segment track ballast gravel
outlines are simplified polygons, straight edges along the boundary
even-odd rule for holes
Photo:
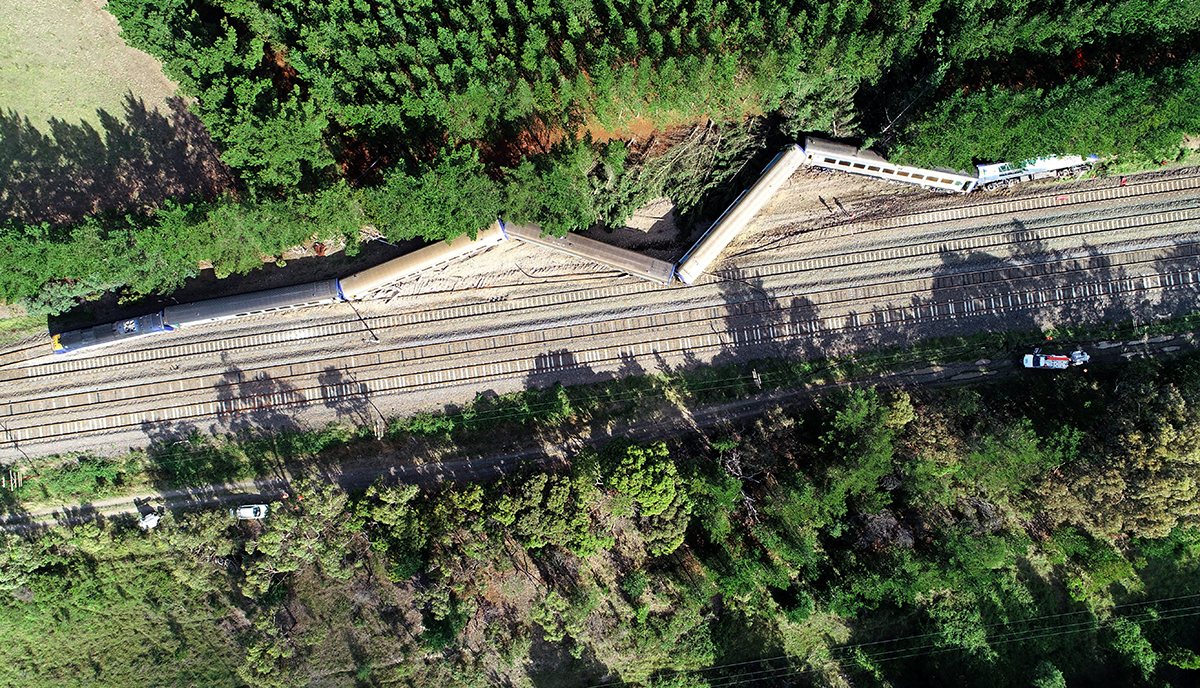
[[[218,433],[254,427],[313,427],[336,419],[379,425],[385,417],[465,402],[479,393],[504,393],[535,385],[584,382],[698,362],[731,362],[765,356],[818,357],[947,334],[1111,319],[1164,317],[1194,310],[1200,282],[1200,178],[1193,169],[1133,178],[1126,188],[1112,180],[1028,186],[1003,195],[944,196],[848,176],[798,172],[710,274],[693,287],[658,287],[598,266],[512,242],[458,264],[382,290],[377,299],[239,320],[135,341],[78,358],[54,359],[44,341],[0,352],[0,460],[81,450],[109,453],[179,438],[195,428]]]

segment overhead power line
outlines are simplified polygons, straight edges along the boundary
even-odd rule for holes
[[[1101,624],[1098,619],[1092,618],[1084,621],[1076,621],[1002,633],[986,639],[989,646],[1075,633],[1097,628]],[[889,661],[964,649],[957,646],[947,647],[936,643],[863,654],[873,661]],[[876,646],[912,640],[918,640],[940,636],[938,631],[860,643],[831,648],[830,652],[834,661],[847,659],[853,652]],[[1161,621],[1200,615],[1200,604],[1162,610],[1153,609],[1122,616],[1137,622]],[[696,675],[782,660],[789,661],[795,658],[789,655],[778,655],[772,657],[715,665],[698,669],[670,672],[654,678],[662,679],[678,676]],[[1081,610],[978,625],[979,629],[997,628],[1053,619],[1064,619],[1086,614],[1094,614],[1094,610]],[[798,670],[794,667],[779,667],[728,677],[733,682],[709,683],[710,688],[772,678],[761,674],[783,671],[799,674],[817,671],[813,669]],[[1110,609],[1130,609],[1169,602],[1200,599],[1200,593],[1113,605]],[[597,684],[592,684],[592,688],[608,688],[634,684],[625,680]],[[744,677],[758,677],[745,680],[740,680]]]

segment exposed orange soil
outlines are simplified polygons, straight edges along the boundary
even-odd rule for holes
[[[660,153],[672,143],[684,137],[697,126],[710,122],[707,113],[678,119],[672,118],[672,123],[665,125],[658,121],[640,116],[632,117],[623,126],[608,128],[593,117],[589,117],[575,131],[575,135],[581,139],[590,136],[593,141],[600,143],[616,140],[625,141],[630,144],[631,150],[637,157],[649,157]],[[496,142],[481,142],[477,143],[482,158],[490,169],[516,166],[524,156],[549,153],[552,147],[563,140],[566,134],[563,129],[549,126],[539,118],[533,118],[515,139]]]
[[[616,139],[629,141],[634,143],[652,138],[659,134],[689,128],[693,125],[706,123],[709,119],[707,113],[700,113],[693,116],[682,118],[671,125],[665,126],[654,120],[637,116],[630,118],[624,125],[612,129],[608,128],[593,118],[589,118],[580,129],[581,136],[585,133],[590,134],[596,142],[605,142]]]
[[[264,43],[264,59],[263,66],[270,70],[272,79],[276,87],[286,93],[291,91],[296,82],[298,72],[287,62],[286,50],[274,50],[270,44]]]

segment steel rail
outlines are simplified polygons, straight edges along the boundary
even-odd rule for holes
[[[875,217],[865,217],[852,223],[838,222],[825,227],[854,225],[856,235],[882,231],[954,221],[978,219],[1034,210],[1057,208],[1083,204],[1153,196],[1161,194],[1200,189],[1200,174],[1159,180],[1139,182],[1122,187],[1068,190],[1017,199],[987,200],[975,203],[968,202],[954,205],[948,208],[908,213],[887,214]],[[787,246],[820,241],[821,237],[809,238],[810,230],[790,233],[775,238],[766,245],[751,247],[728,255],[726,259],[759,253]],[[971,201],[971,195],[953,198],[954,200]],[[787,242],[790,238],[798,241]]]
[[[270,344],[366,332],[359,321],[346,319],[340,322],[198,343],[148,349],[138,352],[100,357],[105,366],[125,366],[135,363],[164,360],[242,348],[259,349]],[[800,291],[793,276],[844,268],[874,262],[884,262],[902,258],[913,258],[921,254],[903,247],[895,249],[902,254],[862,252],[836,254],[845,261],[838,263],[822,258],[774,265],[771,271],[738,273],[742,279],[781,279],[793,292]],[[475,304],[372,318],[371,331],[380,334],[409,327],[420,322],[445,322],[457,319],[472,319],[486,313],[526,311],[537,311],[551,304],[536,301],[519,309],[489,309],[487,304]],[[35,376],[44,388],[49,376],[73,373],[86,368],[95,369],[94,358],[59,361],[52,359],[50,363],[21,370],[0,372],[0,380],[12,381]],[[1171,243],[1160,243],[1156,248],[1195,246],[1199,237],[1173,231],[1157,237],[1140,232],[1134,237],[1142,246],[1114,252],[1119,254],[1142,248],[1156,238],[1171,238]],[[1075,236],[1066,229],[1111,232],[1118,226],[1126,232],[1143,229],[1128,221],[1107,220],[1098,222],[1064,226],[1057,239]],[[1021,268],[1062,259],[1073,247],[1050,252],[1047,238],[1041,254],[1047,260],[1033,260],[1027,254],[1020,265],[1007,265],[1005,269]],[[1140,217],[1149,225],[1158,226],[1196,218],[1174,212]],[[1101,248],[1115,243],[1092,245],[1090,252],[1077,251],[1076,259],[1112,255],[1113,251],[1097,252]],[[856,287],[877,293],[880,287],[897,281],[893,279],[883,283],[861,284]],[[607,289],[587,300],[607,303],[614,295]],[[960,250],[980,248],[982,239],[977,237],[971,244],[956,247]],[[936,244],[938,255],[949,249],[946,244]],[[805,296],[831,291],[827,289],[817,289]],[[528,322],[528,328],[540,327],[539,322]],[[522,331],[518,326],[503,334]],[[953,274],[969,274],[976,271],[959,271]],[[935,242],[925,242],[923,246],[934,246]],[[637,282],[628,285],[636,290]]]
[[[163,346],[164,340],[155,339],[159,346],[148,346],[128,352],[62,360],[39,367],[38,375],[54,375],[107,367],[117,367],[154,360],[162,361],[224,351],[259,348],[270,345],[358,333],[368,329],[376,333],[420,323],[458,319],[492,313],[524,311],[569,303],[575,304],[654,290],[652,286],[631,279],[624,285],[553,292],[554,299],[538,294],[514,297],[508,300],[429,308],[396,315],[348,317],[320,324],[304,323],[295,327],[232,337],[216,337],[198,342]],[[1131,214],[1098,221],[1050,224],[1015,234],[1010,230],[983,233],[949,239],[944,235],[936,238],[914,237],[912,241],[869,251],[845,251],[820,255],[800,261],[774,261],[754,262],[738,266],[744,279],[819,269],[842,268],[874,262],[897,260],[938,253],[976,250],[1010,244],[1024,235],[1028,241],[1045,241],[1121,230],[1128,231],[1154,225],[1200,220],[1200,206],[1150,214]],[[0,371],[0,382],[25,377],[18,372]],[[719,269],[703,280],[720,281]],[[532,301],[512,309],[509,304],[522,300]],[[960,235],[970,230],[955,230]]]
[[[259,371],[265,374],[264,385],[294,379],[304,386],[209,401],[94,417],[126,419],[116,426],[106,420],[98,429],[90,418],[51,425],[8,425],[9,441],[45,440],[57,435],[100,430],[208,415],[220,416],[298,404],[328,404],[359,396],[551,372],[600,363],[617,362],[628,356],[649,353],[668,355],[765,343],[775,340],[841,332],[901,323],[909,324],[1014,311],[1137,293],[1200,287],[1200,268],[1190,266],[1185,269],[1162,271],[1149,275],[1119,277],[1051,287],[1036,285],[1004,294],[968,296],[962,299],[876,309],[864,323],[863,315],[855,312],[826,315],[801,321],[749,325],[703,334],[662,334],[666,328],[688,327],[740,317],[716,306],[691,309],[704,315],[686,319],[681,312],[675,322],[664,316],[642,316],[625,326],[588,334],[589,339],[631,332],[659,335],[641,339],[637,344],[619,344],[575,350],[555,363],[549,356],[518,356],[469,366],[453,365],[422,371],[393,372],[397,359],[383,360],[382,355],[345,357],[320,370],[295,373],[295,364]],[[556,342],[578,341],[577,325],[527,334],[528,341],[508,341],[505,349],[537,345],[539,353]],[[409,358],[401,350],[399,359],[412,364],[418,361],[455,360],[461,353],[482,351],[467,340],[447,343],[441,352]],[[342,368],[354,368],[354,379],[334,385],[301,382]],[[225,374],[192,378],[201,384],[192,389],[211,390],[204,378],[229,377]],[[145,395],[141,399],[178,395],[192,390],[181,389],[161,394]],[[222,383],[228,388],[255,384],[255,380]],[[845,298],[843,304],[877,299],[873,296]],[[116,400],[97,397],[86,405],[109,404]],[[1080,268],[1063,272],[1088,273],[1090,268]],[[787,308],[773,308],[776,313],[787,314]],[[476,343],[497,337],[478,337]],[[1031,282],[1045,276],[1022,278]],[[44,432],[61,427],[59,434]],[[375,358],[374,363],[354,360]],[[1161,259],[1140,262],[1162,263]]]
[[[1123,187],[1070,190],[1015,199],[985,200],[981,202],[961,204],[945,209],[887,215],[854,223],[856,236],[903,227],[937,224],[942,222],[987,217],[1028,210],[1156,195],[1200,188],[1200,175],[1187,175],[1179,177],[1133,183]],[[765,245],[756,246],[727,256],[725,260],[823,240],[823,238],[802,239],[811,232],[800,232],[777,237]],[[41,344],[0,353],[0,369],[40,358],[22,354],[39,349]],[[485,290],[532,286],[527,282],[483,285],[479,287],[423,292],[420,296],[461,293],[477,293]],[[568,281],[575,284],[580,280],[621,279],[617,276],[582,273]],[[561,283],[568,280],[542,280],[533,286]],[[328,325],[361,322],[356,318],[348,318]],[[225,341],[220,336],[199,344]],[[158,350],[162,347],[147,347],[133,352]],[[310,325],[300,325],[292,330],[306,330]],[[976,200],[971,195],[953,200]],[[804,240],[781,244],[785,240],[798,238]],[[393,295],[379,300],[388,301],[399,297]],[[405,279],[397,283],[402,284],[411,280]],[[125,365],[123,361],[111,365]],[[99,357],[89,357],[93,362]],[[846,226],[845,222],[835,226]]]

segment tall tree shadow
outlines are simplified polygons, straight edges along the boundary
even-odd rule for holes
[[[344,370],[328,366],[318,377],[320,388],[321,403],[327,408],[337,413],[339,418],[346,418],[360,426],[372,426],[381,420],[380,414],[373,410],[369,396],[370,390],[367,384],[358,381],[348,369]]]
[[[1130,272],[1099,246],[1083,243],[1077,248],[1062,250],[1050,249],[1032,229],[1015,220],[1013,231],[1009,233],[1010,251],[1007,257],[979,251],[961,253],[946,251],[941,254],[942,266],[934,276],[930,296],[926,302],[913,305],[912,312],[925,317],[925,326],[913,324],[914,335],[925,329],[942,334],[968,334],[981,331],[1036,330],[1064,323],[1089,323],[1126,320],[1137,315],[1143,308],[1142,297],[1128,287]]]
[[[133,211],[158,204],[169,198],[213,197],[237,183],[232,171],[219,159],[219,151],[197,116],[190,112],[183,97],[168,98],[166,114],[149,108],[131,93],[126,96],[123,119],[102,109],[97,111],[99,129],[86,120],[78,125],[52,118],[48,133],[42,133],[27,118],[12,110],[0,114],[0,219],[10,218],[29,224],[75,222],[100,211]]]
[[[1154,298],[1147,297],[1142,310],[1148,313],[1150,318],[1157,319],[1181,316],[1198,310],[1200,303],[1200,242],[1179,243],[1155,262],[1160,289]]]
[[[163,486],[198,485],[229,482],[247,474],[262,476],[269,482],[271,478],[286,479],[278,440],[282,433],[299,433],[305,429],[294,418],[293,409],[309,403],[303,391],[286,381],[274,379],[264,371],[245,371],[231,364],[215,386],[216,400],[211,406],[216,416],[215,423],[209,415],[201,419],[170,422],[146,421],[141,428],[150,441],[149,455]],[[237,451],[206,441],[205,432],[212,435],[237,434],[241,441]]]
[[[749,277],[739,269],[734,268],[716,273],[722,281],[719,288],[727,310],[720,327],[713,326],[713,331],[720,339],[723,348],[713,357],[713,365],[745,363],[766,358],[784,360],[823,357],[825,351],[833,342],[822,319],[819,306],[807,297],[797,296],[778,298],[765,287],[762,280]]]

